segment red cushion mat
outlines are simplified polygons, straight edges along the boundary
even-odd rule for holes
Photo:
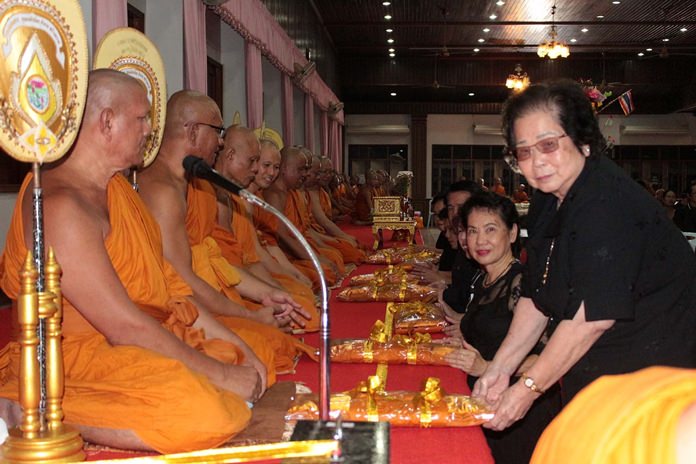
[[[494,463],[480,427],[456,428],[432,428],[428,429],[397,427],[391,427],[391,462],[402,464],[457,462],[463,464],[481,464]],[[337,290],[332,290],[330,302],[331,338],[362,338],[367,336],[375,320],[384,318],[386,303],[351,303],[341,302],[336,299]],[[465,375],[460,371],[448,367],[428,366],[389,366],[387,378],[387,388],[391,390],[419,390],[425,377],[434,376],[440,378],[444,391],[451,393],[469,393]],[[338,392],[351,389],[360,381],[375,373],[376,365],[333,364],[331,370],[331,391]],[[296,375],[279,376],[279,380],[304,381],[313,391],[318,392],[319,379],[318,364],[303,357],[298,364]],[[91,449],[87,451],[87,460],[121,459],[147,454]],[[372,246],[373,238],[370,226],[340,225],[345,231],[355,236],[365,245]],[[9,340],[11,310],[0,308],[0,346],[4,346]],[[351,275],[370,273],[381,266],[361,265]],[[318,347],[319,341],[317,333],[303,336],[308,343]],[[392,246],[390,233],[385,232],[385,247]]]

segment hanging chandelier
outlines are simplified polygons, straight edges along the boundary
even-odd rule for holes
[[[563,41],[557,41],[557,34],[555,26],[555,17],[556,7],[555,2],[551,9],[552,21],[550,36],[550,40],[539,44],[537,51],[538,56],[542,58],[547,57],[552,60],[561,57],[565,58],[569,56],[570,52],[569,48]]]
[[[505,84],[507,88],[513,90],[513,92],[518,92],[523,90],[530,85],[530,81],[527,73],[523,71],[521,65],[517,64],[515,68],[513,73],[509,74]]]

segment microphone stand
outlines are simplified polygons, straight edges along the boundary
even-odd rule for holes
[[[328,289],[322,267],[316,254],[302,234],[286,216],[269,204],[246,190],[242,189],[238,193],[238,195],[253,204],[262,208],[271,213],[282,221],[284,225],[288,228],[303,246],[309,255],[313,265],[320,278],[321,296],[320,335],[320,379],[319,404],[320,420],[325,421],[329,421],[330,405],[330,328],[328,302]]]

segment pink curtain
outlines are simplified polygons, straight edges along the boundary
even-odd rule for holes
[[[257,46],[246,40],[245,46],[246,82],[247,104],[247,127],[256,128],[261,126],[263,119],[263,84],[261,51]]]
[[[328,154],[333,164],[335,169],[340,172],[342,168],[340,164],[340,126],[336,120],[332,120],[329,124],[327,120],[328,130],[328,141],[327,139]]]
[[[184,55],[184,85],[186,89],[196,90],[207,94],[207,52],[205,18],[206,6],[199,0],[183,0]]]
[[[304,53],[296,47],[293,41],[278,23],[260,0],[231,1],[214,8],[215,12],[219,14],[223,20],[239,33],[248,42],[252,43],[262,50],[265,57],[284,74],[291,76],[294,71],[294,63],[298,63],[303,66],[307,63]],[[335,94],[322,79],[317,72],[314,72],[298,87],[312,96],[318,106],[325,110],[329,107],[329,103],[339,101]],[[343,111],[335,116],[339,122],[343,123]]]
[[[326,111],[322,111],[321,114],[320,125],[320,129],[321,155],[328,155],[330,151],[329,130],[329,122],[328,115]]]
[[[95,50],[102,37],[109,31],[115,28],[124,27],[128,26],[127,19],[127,0],[92,0],[92,16],[93,26],[92,35],[94,48]]]
[[[314,152],[314,102],[310,94],[305,94],[305,145],[310,151]]]
[[[294,116],[293,85],[291,79],[287,74],[283,74],[281,83],[282,101],[282,120],[283,140],[286,145],[294,145]]]

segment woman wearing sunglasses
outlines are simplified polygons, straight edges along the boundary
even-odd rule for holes
[[[502,431],[525,415],[534,401],[561,378],[563,398],[566,403],[581,389],[602,375],[632,372],[651,365],[696,367],[696,262],[684,237],[664,213],[661,206],[621,169],[603,154],[606,144],[589,101],[578,84],[571,81],[557,82],[532,86],[509,100],[503,111],[503,133],[509,148],[507,159],[535,189],[528,217],[527,265],[523,273],[520,296],[509,332],[492,361],[474,386],[474,396],[483,397],[496,406],[496,415],[485,427]],[[510,379],[547,327],[551,336],[536,361],[512,384]]]

